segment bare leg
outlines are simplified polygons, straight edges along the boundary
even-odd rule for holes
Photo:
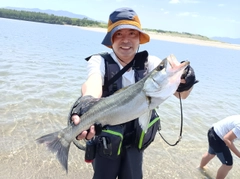
[[[222,164],[222,165],[218,170],[217,174],[216,179],[223,179],[227,176],[228,172],[232,169],[232,166],[228,166],[224,164]]]
[[[212,154],[211,154],[207,152],[202,156],[202,160],[201,160],[199,168],[201,169],[205,168],[203,167],[206,166],[209,161],[216,156]]]

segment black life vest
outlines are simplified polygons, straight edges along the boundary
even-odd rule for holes
[[[119,66],[112,58],[110,54],[106,53],[102,54],[99,54],[104,58],[105,62],[105,72],[103,89],[103,93],[102,97],[104,97],[108,96],[112,94],[118,90],[122,88],[122,77],[119,77],[113,84],[107,85],[108,81],[116,74],[120,71],[120,67]],[[136,55],[138,58],[134,60],[132,68],[134,70],[135,82],[136,82],[143,78],[147,73],[147,68],[146,64],[148,60],[147,59],[148,54],[147,51],[143,51],[136,54]]]
[[[159,128],[160,122],[159,118],[154,109],[152,115],[146,135],[142,130],[138,122],[138,120],[134,120],[120,125],[114,126],[108,126],[106,130],[103,130],[101,135],[105,136],[107,135],[110,139],[115,134],[123,137],[119,137],[121,144],[116,150],[120,154],[120,146],[130,147],[134,146],[138,148],[139,150],[143,150],[149,146],[154,139],[156,133]],[[104,58],[105,64],[105,74],[104,79],[103,92],[102,97],[106,97],[111,95],[118,90],[122,88],[122,77],[119,77],[116,81],[109,85],[107,84],[110,79],[116,74],[120,71],[120,67],[112,58],[110,54],[106,53],[102,53],[98,55],[100,55]],[[134,70],[135,82],[141,80],[147,73],[147,66],[148,58],[147,60],[148,55],[147,51],[143,51],[136,54],[137,57],[134,62],[132,68]],[[91,56],[85,59],[89,60]]]

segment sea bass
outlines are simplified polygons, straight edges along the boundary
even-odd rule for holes
[[[166,58],[151,72],[138,82],[126,88],[122,89],[108,97],[102,98],[81,116],[81,122],[77,125],[71,125],[59,131],[41,137],[37,139],[37,143],[45,143],[50,151],[56,154],[58,159],[67,172],[68,168],[68,156],[70,145],[76,137],[79,134],[83,131],[89,129],[89,127],[95,123],[100,123],[103,125],[115,125],[128,122],[137,118],[142,129],[146,132],[151,115],[152,110],[159,106],[162,103],[169,97],[175,93],[180,83],[181,76],[185,68],[189,63],[188,61],[181,63],[178,62],[174,55],[171,55]]]

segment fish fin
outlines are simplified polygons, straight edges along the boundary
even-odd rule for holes
[[[63,138],[63,133],[64,132],[61,131],[57,132],[45,135],[35,140],[40,144],[45,143],[47,147],[52,153],[56,153],[57,158],[62,165],[66,171],[67,173],[68,171],[68,156],[70,145],[70,143]]]
[[[152,114],[152,110],[151,110],[147,112],[142,115],[138,118],[139,122],[139,124],[144,132],[146,133],[147,131],[150,120]]]

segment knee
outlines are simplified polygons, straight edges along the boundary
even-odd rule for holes
[[[233,165],[227,165],[223,164],[223,167],[228,171],[230,171],[232,169]]]
[[[232,169],[233,165],[230,165],[228,167],[230,171]]]

